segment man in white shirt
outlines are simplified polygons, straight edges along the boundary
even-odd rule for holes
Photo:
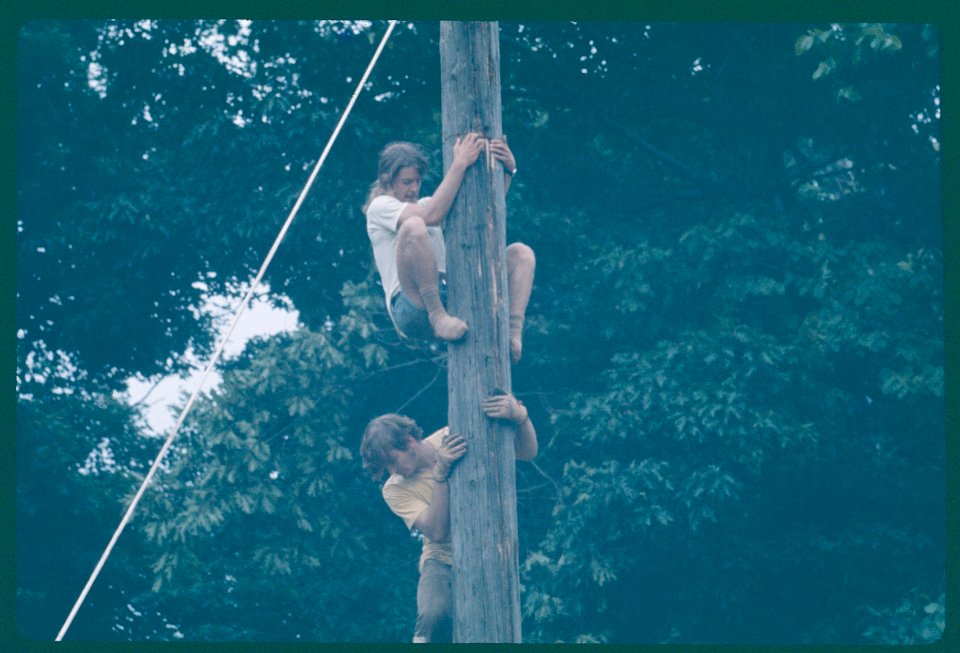
[[[377,179],[372,185],[364,210],[367,227],[384,290],[388,313],[399,334],[409,338],[436,338],[446,341],[456,341],[464,337],[469,327],[464,321],[448,314],[444,306],[444,282],[446,251],[441,227],[461,185],[465,171],[476,162],[482,152],[488,149],[491,156],[504,166],[504,189],[508,190],[516,168],[516,161],[505,138],[488,140],[475,133],[470,133],[455,142],[452,164],[432,197],[420,197],[421,182],[427,168],[427,159],[418,146],[407,142],[390,143],[380,154]],[[533,282],[535,259],[532,249],[520,242],[507,246],[507,264],[511,358],[516,363],[522,353],[522,330]]]

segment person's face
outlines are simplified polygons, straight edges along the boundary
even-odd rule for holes
[[[388,461],[386,467],[390,475],[398,474],[404,477],[408,477],[413,475],[417,471],[418,465],[416,450],[411,437],[408,441],[408,445],[405,450],[391,449],[387,452]]]
[[[420,187],[422,180],[422,176],[418,169],[414,166],[407,166],[400,169],[394,178],[389,193],[392,197],[405,202],[416,202],[419,198]]]

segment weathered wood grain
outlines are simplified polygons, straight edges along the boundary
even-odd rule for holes
[[[511,392],[506,277],[505,211],[503,173],[499,163],[491,170],[482,154],[479,163],[469,169],[445,224],[449,312],[465,320],[470,328],[466,338],[448,348],[449,425],[452,431],[466,436],[469,452],[451,475],[451,532],[455,573],[454,590],[454,642],[520,643],[521,639],[515,476],[514,427],[488,418],[481,412],[481,398],[498,390]],[[440,43],[443,147],[445,170],[452,160],[452,146],[458,136],[476,130],[490,138],[502,136],[498,25],[494,22],[442,22]]]

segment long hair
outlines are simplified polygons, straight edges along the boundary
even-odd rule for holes
[[[420,440],[424,431],[411,418],[394,413],[389,413],[375,418],[368,423],[362,438],[360,449],[364,469],[368,471],[373,478],[379,480],[382,476],[388,462],[388,451],[393,450],[405,451],[408,446],[407,436]]]
[[[428,159],[419,146],[413,143],[401,141],[388,143],[381,152],[379,156],[377,179],[372,184],[367,198],[362,209],[365,215],[369,205],[374,198],[387,193],[397,175],[403,167],[414,166],[423,177],[426,173],[428,166]]]

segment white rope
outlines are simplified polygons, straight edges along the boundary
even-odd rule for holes
[[[56,638],[56,641],[61,641],[69,628],[101,570],[149,484],[171,446],[178,432],[199,394],[207,377],[215,365],[235,328],[243,311],[252,297],[317,176],[343,126],[396,24],[397,20],[391,20],[387,29],[367,68],[302,191],[273,244],[250,287],[246,295],[235,310],[235,315],[232,323],[207,366],[196,388],[181,412],[174,427],[157,456],[97,564]]]

